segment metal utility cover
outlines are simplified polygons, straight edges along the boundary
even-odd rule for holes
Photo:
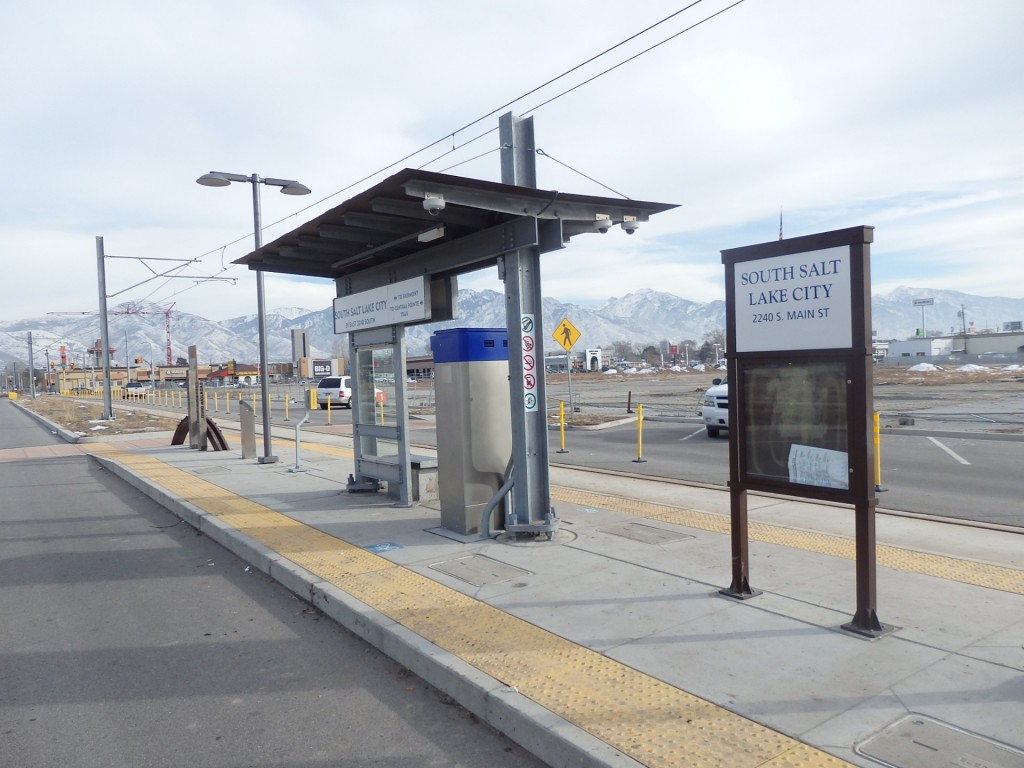
[[[625,523],[613,527],[601,529],[602,532],[634,540],[639,542],[653,544],[661,544],[693,538],[693,536],[652,526],[635,523]]]
[[[497,561],[487,557],[476,555],[466,557],[430,565],[431,569],[436,570],[476,586],[483,586],[505,582],[518,578],[531,575],[529,571]]]
[[[1024,752],[921,715],[907,715],[856,747],[858,753],[894,768],[1024,768]]]

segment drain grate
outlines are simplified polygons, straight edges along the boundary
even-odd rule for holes
[[[918,715],[907,715],[855,747],[858,753],[894,768],[1024,768],[1024,752],[930,718]]]
[[[483,586],[500,583],[527,576],[532,574],[528,571],[481,555],[474,555],[429,565],[431,569],[441,572],[476,586]]]
[[[644,543],[659,544],[694,538],[690,535],[653,526],[636,523],[625,523],[601,529],[601,532],[618,536]]]

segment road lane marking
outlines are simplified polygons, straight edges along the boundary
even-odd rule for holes
[[[936,438],[929,436],[928,439],[958,462],[964,465],[970,465],[969,461],[960,456],[954,451],[937,440]]]
[[[702,428],[687,435],[679,440],[680,442],[688,440],[698,435],[705,433],[707,431],[703,428]]]

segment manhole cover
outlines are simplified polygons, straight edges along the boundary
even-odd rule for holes
[[[200,467],[192,470],[193,474],[198,475],[221,474],[230,472],[229,467],[219,466],[211,466],[209,467]]]
[[[482,586],[509,581],[531,575],[530,572],[480,555],[474,555],[430,565],[429,567],[476,586]]]
[[[1024,752],[930,718],[918,715],[907,715],[855,747],[857,752],[893,768],[1024,768]]]
[[[644,543],[659,544],[693,538],[693,536],[652,526],[635,523],[624,523],[612,527],[600,529],[602,532],[626,538]]]

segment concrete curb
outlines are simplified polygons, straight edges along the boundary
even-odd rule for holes
[[[269,576],[298,597],[310,603],[338,624],[366,641],[456,701],[473,714],[552,766],[559,768],[643,768],[641,764],[569,722],[404,627],[341,590],[184,500],[172,496],[109,457],[95,454],[95,459],[105,468],[246,562]]]
[[[77,443],[84,442],[83,436],[64,428],[32,410],[26,407],[16,400],[9,401],[22,411],[41,423],[45,425],[55,434],[61,437],[65,442],[72,443]]]

